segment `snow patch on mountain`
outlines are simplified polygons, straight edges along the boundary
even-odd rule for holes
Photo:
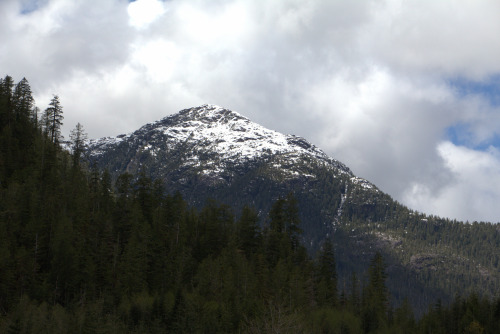
[[[360,186],[363,188],[368,189],[375,189],[374,185],[365,179],[358,177],[355,176],[351,177],[351,182]]]

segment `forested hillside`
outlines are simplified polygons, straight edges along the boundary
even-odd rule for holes
[[[273,202],[291,192],[297,200],[303,233],[299,238],[313,257],[326,239],[332,239],[336,250],[339,281],[342,285],[350,280],[352,272],[364,273],[376,251],[381,252],[388,266],[387,286],[399,306],[406,296],[419,316],[440,299],[447,305],[457,293],[474,292],[490,297],[496,296],[500,288],[500,225],[482,222],[464,223],[418,213],[397,202],[368,181],[354,175],[348,167],[303,138],[279,133],[255,123],[236,112],[214,105],[204,105],[184,110],[143,126],[132,133],[92,140],[86,154],[102,170],[109,170],[113,181],[126,172],[136,175],[142,172],[154,180],[161,181],[170,193],[180,192],[190,205],[200,210],[209,196],[233,208],[237,214],[249,202],[259,214],[259,223],[264,226]]]
[[[258,224],[258,215],[252,207],[245,206],[236,213],[229,206],[208,199],[201,209],[194,209],[180,195],[165,189],[161,181],[154,181],[143,171],[135,175],[123,173],[113,182],[108,172],[89,165],[81,159],[85,134],[81,125],[77,125],[70,138],[71,153],[60,147],[63,104],[56,95],[42,113],[35,107],[27,79],[16,83],[7,75],[0,84],[0,333],[11,333],[348,333],[498,333],[500,329],[500,298],[482,297],[474,294],[458,296],[452,304],[431,304],[428,312],[419,319],[415,319],[408,300],[395,307],[387,286],[387,260],[378,251],[370,256],[368,268],[350,274],[350,281],[339,282],[334,242],[327,238],[312,259],[301,244],[300,201],[291,193],[271,202],[263,226]],[[395,217],[392,229],[417,233]],[[357,221],[362,218],[352,215],[352,230],[359,229]],[[431,237],[436,229],[424,233]],[[389,235],[382,228],[379,233]]]

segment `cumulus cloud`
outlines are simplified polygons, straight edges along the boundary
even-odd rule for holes
[[[259,1],[246,0],[186,1],[136,0],[76,1],[54,0],[37,1],[5,0],[0,3],[0,63],[5,72],[18,80],[25,76],[30,80],[39,106],[43,109],[53,93],[59,94],[65,111],[65,133],[80,121],[93,138],[125,133],[184,108],[204,103],[214,103],[236,110],[267,127],[305,137],[348,165],[358,175],[368,179],[400,201],[424,212],[469,220],[496,220],[500,211],[492,203],[500,194],[485,179],[494,180],[500,175],[498,153],[491,143],[499,136],[500,112],[484,92],[462,92],[452,82],[482,82],[490,80],[500,72],[500,41],[497,36],[500,26],[500,5],[494,1],[412,1],[390,0],[358,1],[293,0]]]
[[[310,99],[313,104],[313,113],[319,113],[317,119],[328,119],[327,124],[317,136],[320,143],[342,161],[349,161],[355,172],[374,182],[384,190],[398,197],[404,192],[409,182],[414,182],[423,178],[437,186],[446,181],[440,157],[435,150],[436,144],[442,137],[442,132],[450,120],[459,118],[459,112],[453,108],[453,98],[448,90],[443,86],[429,83],[425,85],[397,78],[382,70],[375,70],[362,78],[357,79],[339,78],[315,88]]]
[[[498,191],[498,184],[500,184],[500,153],[497,148],[491,147],[486,151],[477,151],[445,141],[438,145],[438,151],[444,161],[445,166],[453,177],[451,181],[437,189],[431,189],[428,184],[415,182],[404,195],[405,201],[414,207],[434,211],[439,211],[443,216],[458,217],[469,222],[487,220],[494,222],[500,222],[497,206],[500,200],[500,195]]]

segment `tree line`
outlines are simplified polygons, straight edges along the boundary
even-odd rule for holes
[[[387,290],[384,258],[377,252],[365,273],[353,273],[350,282],[339,290],[333,241],[326,240],[315,257],[311,258],[299,241],[301,232],[298,203],[293,194],[275,199],[261,226],[255,209],[246,205],[237,215],[226,205],[210,200],[199,210],[192,208],[178,193],[170,194],[160,181],[154,181],[142,170],[138,175],[122,174],[113,183],[108,172],[99,170],[82,159],[86,134],[79,124],[71,134],[71,153],[61,147],[62,105],[55,95],[45,112],[39,116],[26,78],[15,84],[8,75],[0,83],[0,333],[165,333],[263,333],[375,333],[379,332],[438,333],[497,333],[500,327],[500,300],[483,299],[476,296],[458,297],[452,305],[435,305],[420,320],[416,320],[408,302],[394,308]]]

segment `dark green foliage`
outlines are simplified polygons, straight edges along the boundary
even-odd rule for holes
[[[317,280],[317,289],[316,294],[318,302],[321,306],[327,306],[332,307],[337,306],[337,279],[336,264],[333,245],[328,238],[323,245],[318,257],[316,280]]]
[[[247,206],[245,206],[242,210],[240,218],[237,222],[236,228],[237,242],[238,246],[245,254],[249,258],[253,256],[256,252],[261,241],[261,236],[260,229],[258,223],[258,218],[257,214],[254,209],[252,209]]]
[[[363,327],[366,333],[372,332],[387,328],[388,310],[389,306],[387,289],[385,285],[386,280],[385,265],[381,254],[377,252],[372,260],[368,271],[369,279],[367,284],[363,292],[362,305],[362,313]]]

